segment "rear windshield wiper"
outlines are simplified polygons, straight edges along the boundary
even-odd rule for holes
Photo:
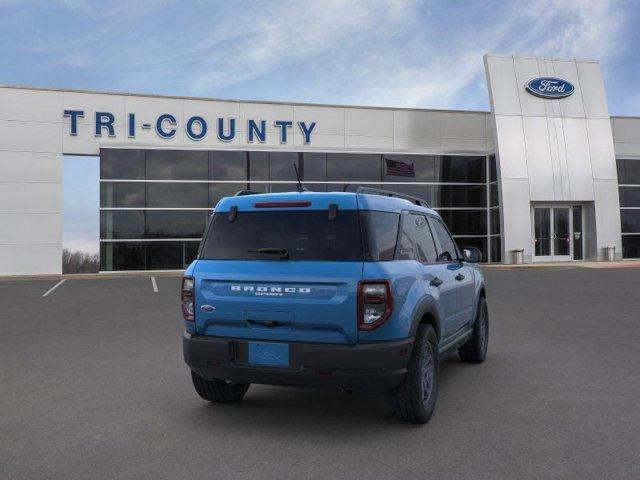
[[[282,248],[270,247],[260,248],[253,250],[247,250],[251,253],[274,254],[279,255],[281,259],[289,259],[289,253],[287,249]]]

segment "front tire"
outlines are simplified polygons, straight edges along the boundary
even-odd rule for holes
[[[487,303],[485,297],[480,297],[472,336],[458,350],[459,356],[462,361],[469,363],[481,363],[485,360],[488,348],[489,328],[489,316]]]
[[[438,386],[437,380],[438,364],[438,344],[436,332],[431,325],[421,324],[418,329],[412,353],[407,370],[407,376],[401,385],[387,394],[388,401],[395,417],[405,422],[425,424],[429,421],[435,408]]]
[[[249,383],[243,383],[229,382],[218,379],[208,380],[191,370],[192,381],[195,389],[199,396],[204,399],[211,402],[228,404],[240,402],[246,393],[250,385]]]

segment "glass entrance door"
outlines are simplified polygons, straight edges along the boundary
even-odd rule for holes
[[[534,208],[534,235],[535,253],[536,260],[543,261],[551,261],[551,208]]]
[[[573,260],[583,260],[583,237],[582,232],[583,228],[582,223],[582,206],[572,206],[573,216]]]
[[[552,253],[553,261],[571,261],[571,242],[572,238],[571,231],[570,208],[559,207],[561,208],[552,208],[553,224],[553,244]]]
[[[583,258],[582,241],[582,206],[541,206],[533,208],[534,259],[534,261],[569,261],[573,259],[579,260]]]

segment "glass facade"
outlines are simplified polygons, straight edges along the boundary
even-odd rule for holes
[[[622,250],[623,258],[640,258],[640,159],[616,159],[619,187],[620,211],[622,239]]]
[[[307,189],[317,191],[353,191],[361,185],[395,191],[423,198],[440,214],[460,246],[476,246],[481,250],[486,261],[497,262],[501,261],[500,205],[495,156],[475,155],[464,156],[395,154],[234,151],[183,151],[128,149],[102,149],[100,157],[100,236],[101,270],[183,269],[195,258],[208,216],[219,199],[245,189],[266,192],[290,191],[295,189],[295,162]]]

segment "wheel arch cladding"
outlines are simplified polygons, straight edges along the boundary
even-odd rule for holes
[[[432,298],[429,297],[422,302],[415,312],[411,330],[411,335],[415,337],[419,324],[426,324],[431,325],[434,329],[438,340],[441,339],[441,326],[440,317],[436,303]]]

